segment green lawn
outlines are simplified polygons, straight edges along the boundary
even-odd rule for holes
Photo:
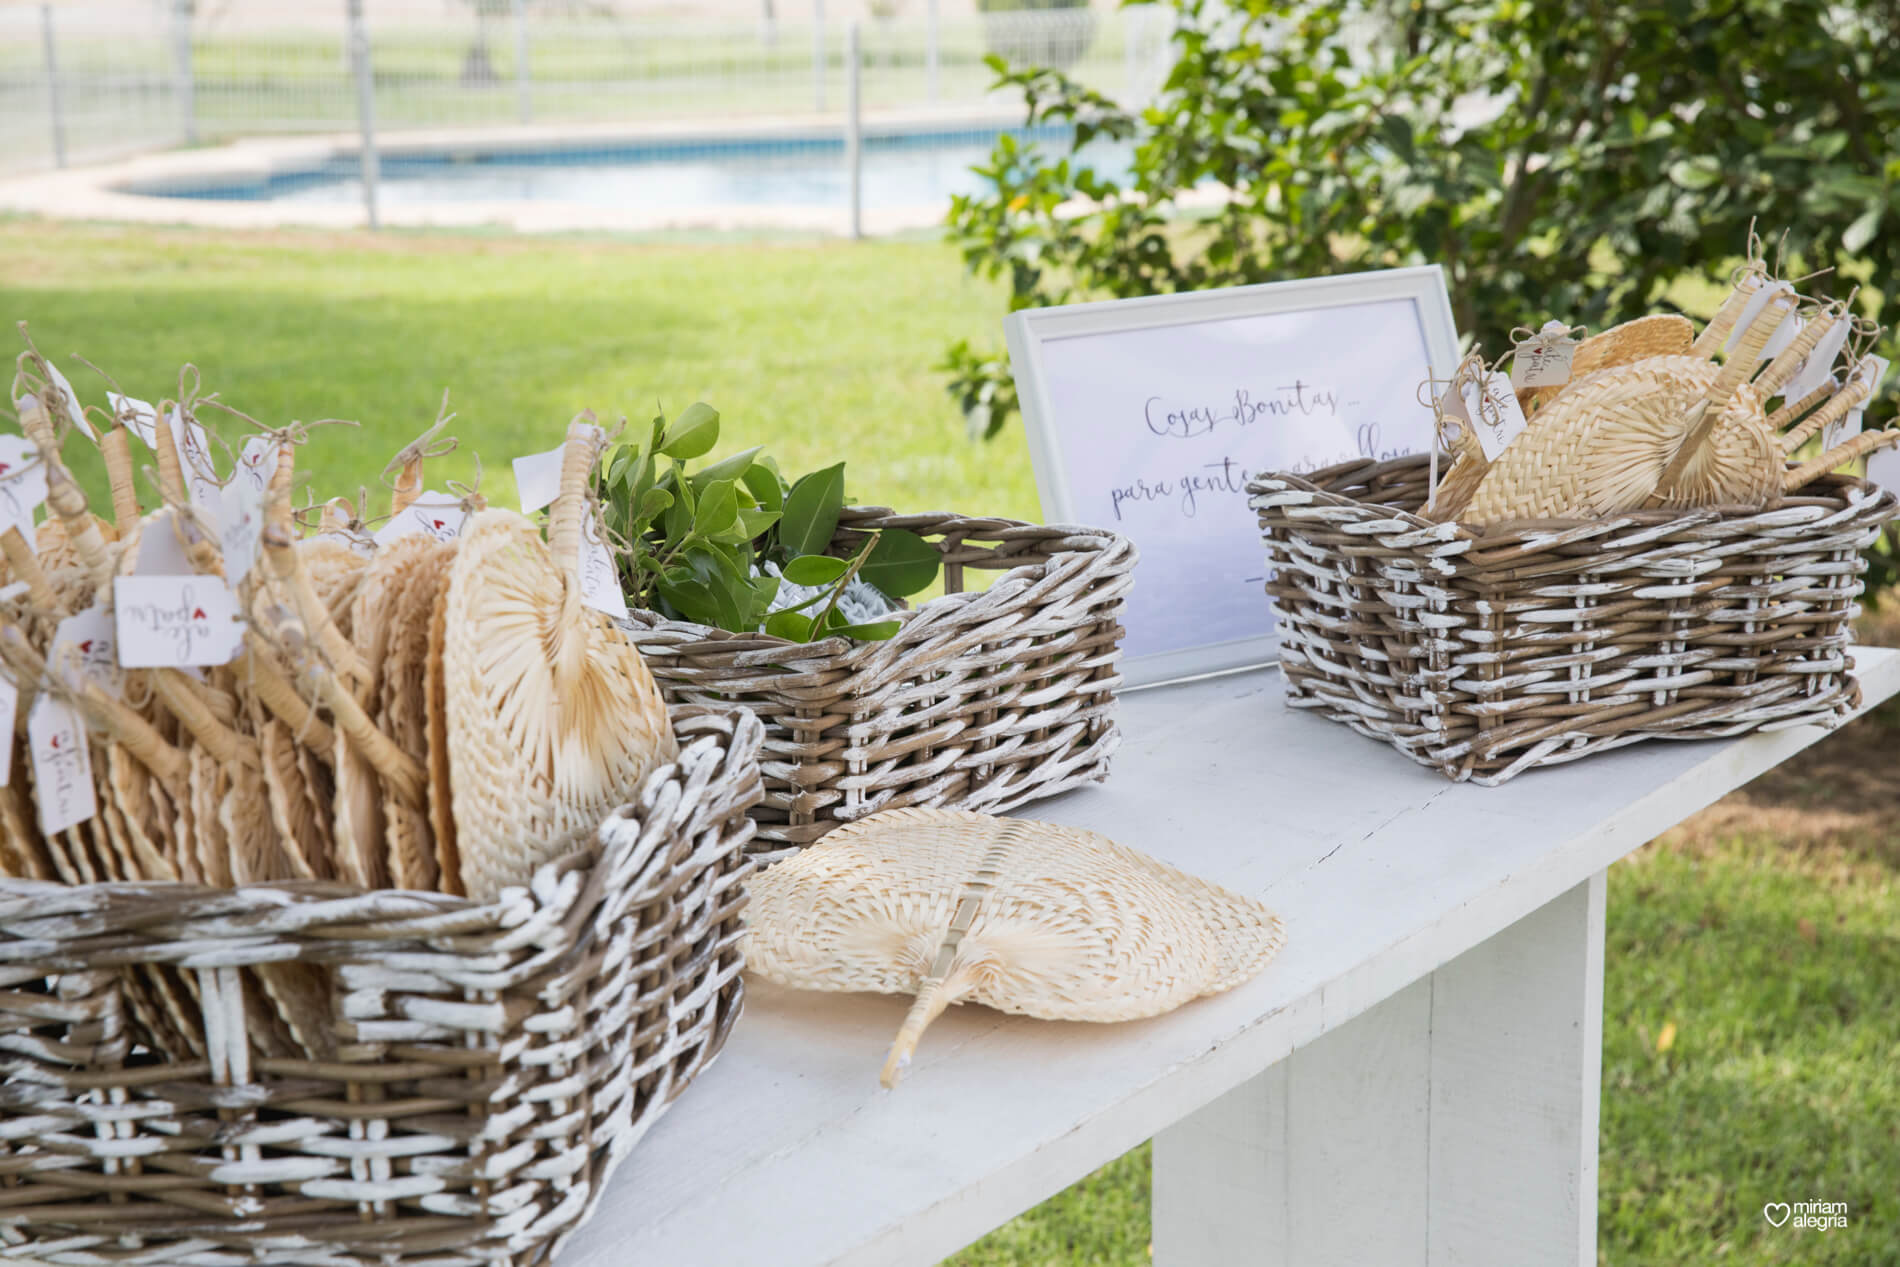
[[[1019,432],[988,448],[969,445],[930,365],[949,338],[993,334],[1002,296],[960,276],[952,251],[936,244],[818,245],[602,243],[443,236],[216,238],[174,231],[62,228],[0,222],[0,309],[28,320],[47,353],[85,352],[139,395],[162,396],[187,358],[233,403],[269,422],[337,416],[361,420],[362,432],[320,431],[304,463],[326,493],[373,482],[387,455],[432,418],[442,388],[452,388],[466,449],[436,474],[471,477],[473,449],[486,459],[485,488],[503,505],[513,497],[508,458],[556,444],[566,418],[583,407],[636,414],[707,398],[726,414],[726,449],[767,442],[790,472],[846,457],[855,497],[905,506],[1034,515],[1035,494]],[[1727,819],[1712,839],[1653,846],[1611,870],[1606,995],[1601,1196],[1602,1260],[1616,1267],[1900,1263],[1900,916],[1894,775],[1863,801],[1876,807],[1875,827],[1792,843],[1759,828],[1838,811],[1829,798],[1849,773],[1884,770],[1900,737],[1900,710],[1823,744],[1823,754],[1788,777],[1790,818]],[[956,1257],[959,1267],[1147,1264],[1147,1149],[1141,1148]],[[1850,1227],[1821,1233],[1767,1228],[1759,1210],[1764,1201],[1847,1201]],[[103,395],[82,372],[73,376],[92,399]]]

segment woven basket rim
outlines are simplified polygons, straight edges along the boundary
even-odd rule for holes
[[[1775,515],[1792,506],[1817,505],[1842,510],[1856,507],[1846,494],[1849,489],[1871,491],[1875,496],[1859,504],[1864,512],[1900,502],[1895,493],[1862,477],[1835,472],[1824,475],[1770,509],[1741,506],[1714,506],[1683,510],[1637,510],[1605,518],[1513,520],[1471,527],[1454,521],[1433,521],[1388,503],[1367,502],[1331,491],[1324,485],[1376,477],[1381,472],[1428,464],[1430,455],[1418,454],[1385,460],[1361,459],[1317,470],[1305,475],[1283,472],[1262,473],[1248,480],[1249,505],[1256,510],[1274,509],[1257,504],[1257,498],[1290,490],[1308,493],[1330,505],[1361,509],[1368,518],[1398,519],[1412,529],[1437,533],[1449,541],[1467,541],[1488,546],[1534,543],[1550,535],[1587,527],[1650,527],[1674,524],[1689,526],[1722,521],[1740,524],[1757,517]],[[1817,488],[1829,490],[1830,495],[1815,495]],[[1441,452],[1441,465],[1451,460]]]
[[[1038,524],[1008,518],[968,516],[953,511],[901,512],[881,506],[853,506],[842,509],[838,528],[860,530],[868,526],[907,527],[914,531],[922,520],[942,525],[924,529],[927,536],[961,530],[964,536],[981,540],[990,534],[1031,532],[1064,541],[1063,550],[1108,552],[1120,547],[1133,548],[1126,537],[1107,529],[1074,524]],[[677,644],[668,649],[683,654],[714,647],[727,651],[756,651],[776,647],[797,648],[801,658],[819,655],[837,658],[836,667],[844,667],[860,657],[873,655],[884,641],[865,641],[835,636],[809,643],[799,643],[761,631],[737,632],[685,620],[671,619],[649,609],[633,608],[626,620],[647,630],[697,636],[697,641]],[[1003,602],[1003,582],[1013,578],[1029,580],[1045,572],[1048,562],[1022,563],[999,573],[985,590],[940,595],[916,607],[897,610],[885,617],[906,625],[930,609],[952,601],[966,605]]]
[[[14,917],[40,921],[52,913],[42,903],[49,894],[86,894],[89,916],[109,915],[118,905],[149,907],[155,892],[176,903],[168,918],[199,918],[219,914],[234,918],[248,911],[345,902],[334,922],[357,922],[371,915],[360,904],[373,901],[377,923],[492,913],[499,928],[504,913],[519,910],[521,889],[535,905],[568,873],[593,870],[603,859],[598,832],[586,844],[542,863],[525,883],[509,886],[490,902],[437,891],[390,888],[368,889],[342,881],[276,880],[223,887],[183,881],[102,881],[79,885],[0,875],[0,907],[19,902],[39,903],[17,913],[0,909],[0,932],[7,929]],[[638,820],[651,811],[669,780],[689,784],[688,762],[710,747],[721,749],[725,764],[737,757],[740,769],[763,740],[763,726],[750,709],[683,705],[670,710],[676,730],[705,730],[682,743],[677,759],[653,769],[630,800],[604,814],[601,822],[621,816]],[[729,735],[698,723],[723,720],[730,724]]]

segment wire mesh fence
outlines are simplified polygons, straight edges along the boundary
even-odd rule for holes
[[[847,22],[816,3],[775,5],[782,19],[685,20],[623,12],[608,4],[557,4],[534,0],[452,0],[435,12],[386,3],[268,4],[261,0],[123,0],[88,4],[0,4],[0,105],[10,126],[0,130],[0,172],[91,162],[132,152],[261,134],[352,132],[359,128],[365,95],[379,132],[533,126],[544,129],[685,119],[817,117],[843,111],[847,89]],[[935,16],[931,13],[860,21],[860,102],[865,113],[954,111],[1012,103],[995,95],[986,56],[1062,67],[1088,85],[1121,100],[1145,100],[1166,76],[1170,17],[1158,6]],[[360,94],[352,60],[350,9],[361,7],[368,91]]]

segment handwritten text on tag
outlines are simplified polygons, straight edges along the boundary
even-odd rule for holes
[[[1569,336],[1568,328],[1555,321],[1547,323],[1537,334],[1517,345],[1512,360],[1511,379],[1515,390],[1562,385],[1569,381],[1574,357],[1579,344]]]
[[[588,606],[618,619],[628,618],[629,610],[619,580],[618,572],[611,551],[602,537],[594,514],[590,511],[584,523],[579,565],[582,601]]]
[[[444,493],[425,492],[376,532],[374,538],[376,544],[383,545],[407,535],[422,534],[430,536],[439,541],[447,541],[458,536],[467,513],[459,499]]]
[[[252,436],[243,443],[238,462],[238,468],[232,483],[245,483],[260,495],[266,490],[271,477],[275,474],[279,459],[279,444],[268,436]]]
[[[213,578],[198,576],[116,577],[114,606],[117,619],[121,660],[127,668],[206,666],[228,664],[242,646],[243,630],[235,594]]]
[[[1493,371],[1485,377],[1480,401],[1478,383],[1467,383],[1465,387],[1465,411],[1474,427],[1487,461],[1496,461],[1510,443],[1526,429],[1527,421],[1517,401],[1509,376]]]
[[[77,713],[67,704],[42,693],[28,718],[29,749],[36,784],[35,795],[42,834],[50,836],[90,819],[97,812],[89,751],[84,727]]]
[[[223,490],[218,522],[226,583],[234,589],[243,582],[254,565],[263,528],[263,505],[266,494],[264,487],[254,486],[242,470]]]
[[[76,668],[83,678],[116,697],[122,691],[122,674],[117,653],[115,625],[104,604],[96,604],[79,613],[62,620],[56,628],[48,658],[53,671],[60,672],[69,667]]]

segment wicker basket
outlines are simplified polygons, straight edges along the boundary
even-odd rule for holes
[[[1478,531],[1417,517],[1428,491],[1428,458],[1339,465],[1307,476],[1259,477],[1248,486],[1265,537],[1288,702],[1339,721],[1457,779],[1495,785],[1532,766],[1555,764],[1648,738],[1712,738],[1814,722],[1834,724],[1859,701],[1848,649],[1866,548],[1900,508],[1893,494],[1856,478],[1828,475],[1769,511],[1636,512],[1601,521],[1498,524]]]
[[[761,727],[746,713],[680,719],[683,753],[601,826],[597,847],[539,868],[530,884],[486,905],[443,895],[304,883],[217,890],[172,884],[63,885],[0,880],[0,1038],[5,1074],[0,1103],[0,1259],[62,1264],[520,1265],[544,1263],[589,1214],[613,1168],[724,1042],[741,1006],[740,918]],[[337,1051],[327,1060],[260,1058],[246,1041],[245,1002],[262,962],[333,974]],[[201,1008],[188,1051],[169,1060],[142,1047],[126,996],[166,974]]]
[[[902,629],[888,641],[856,642],[838,637],[802,646],[765,634],[737,634],[637,611],[627,625],[670,702],[752,708],[766,725],[757,851],[769,860],[810,843],[834,827],[883,809],[937,806],[999,812],[1101,777],[1120,739],[1113,710],[1119,679],[1120,615],[1137,554],[1128,540],[1102,530],[936,514],[900,515],[883,508],[849,508],[843,514],[830,553],[848,557],[876,527],[908,530],[930,541],[942,554],[946,594],[902,615]],[[969,570],[1005,572],[982,591],[962,592]]]

